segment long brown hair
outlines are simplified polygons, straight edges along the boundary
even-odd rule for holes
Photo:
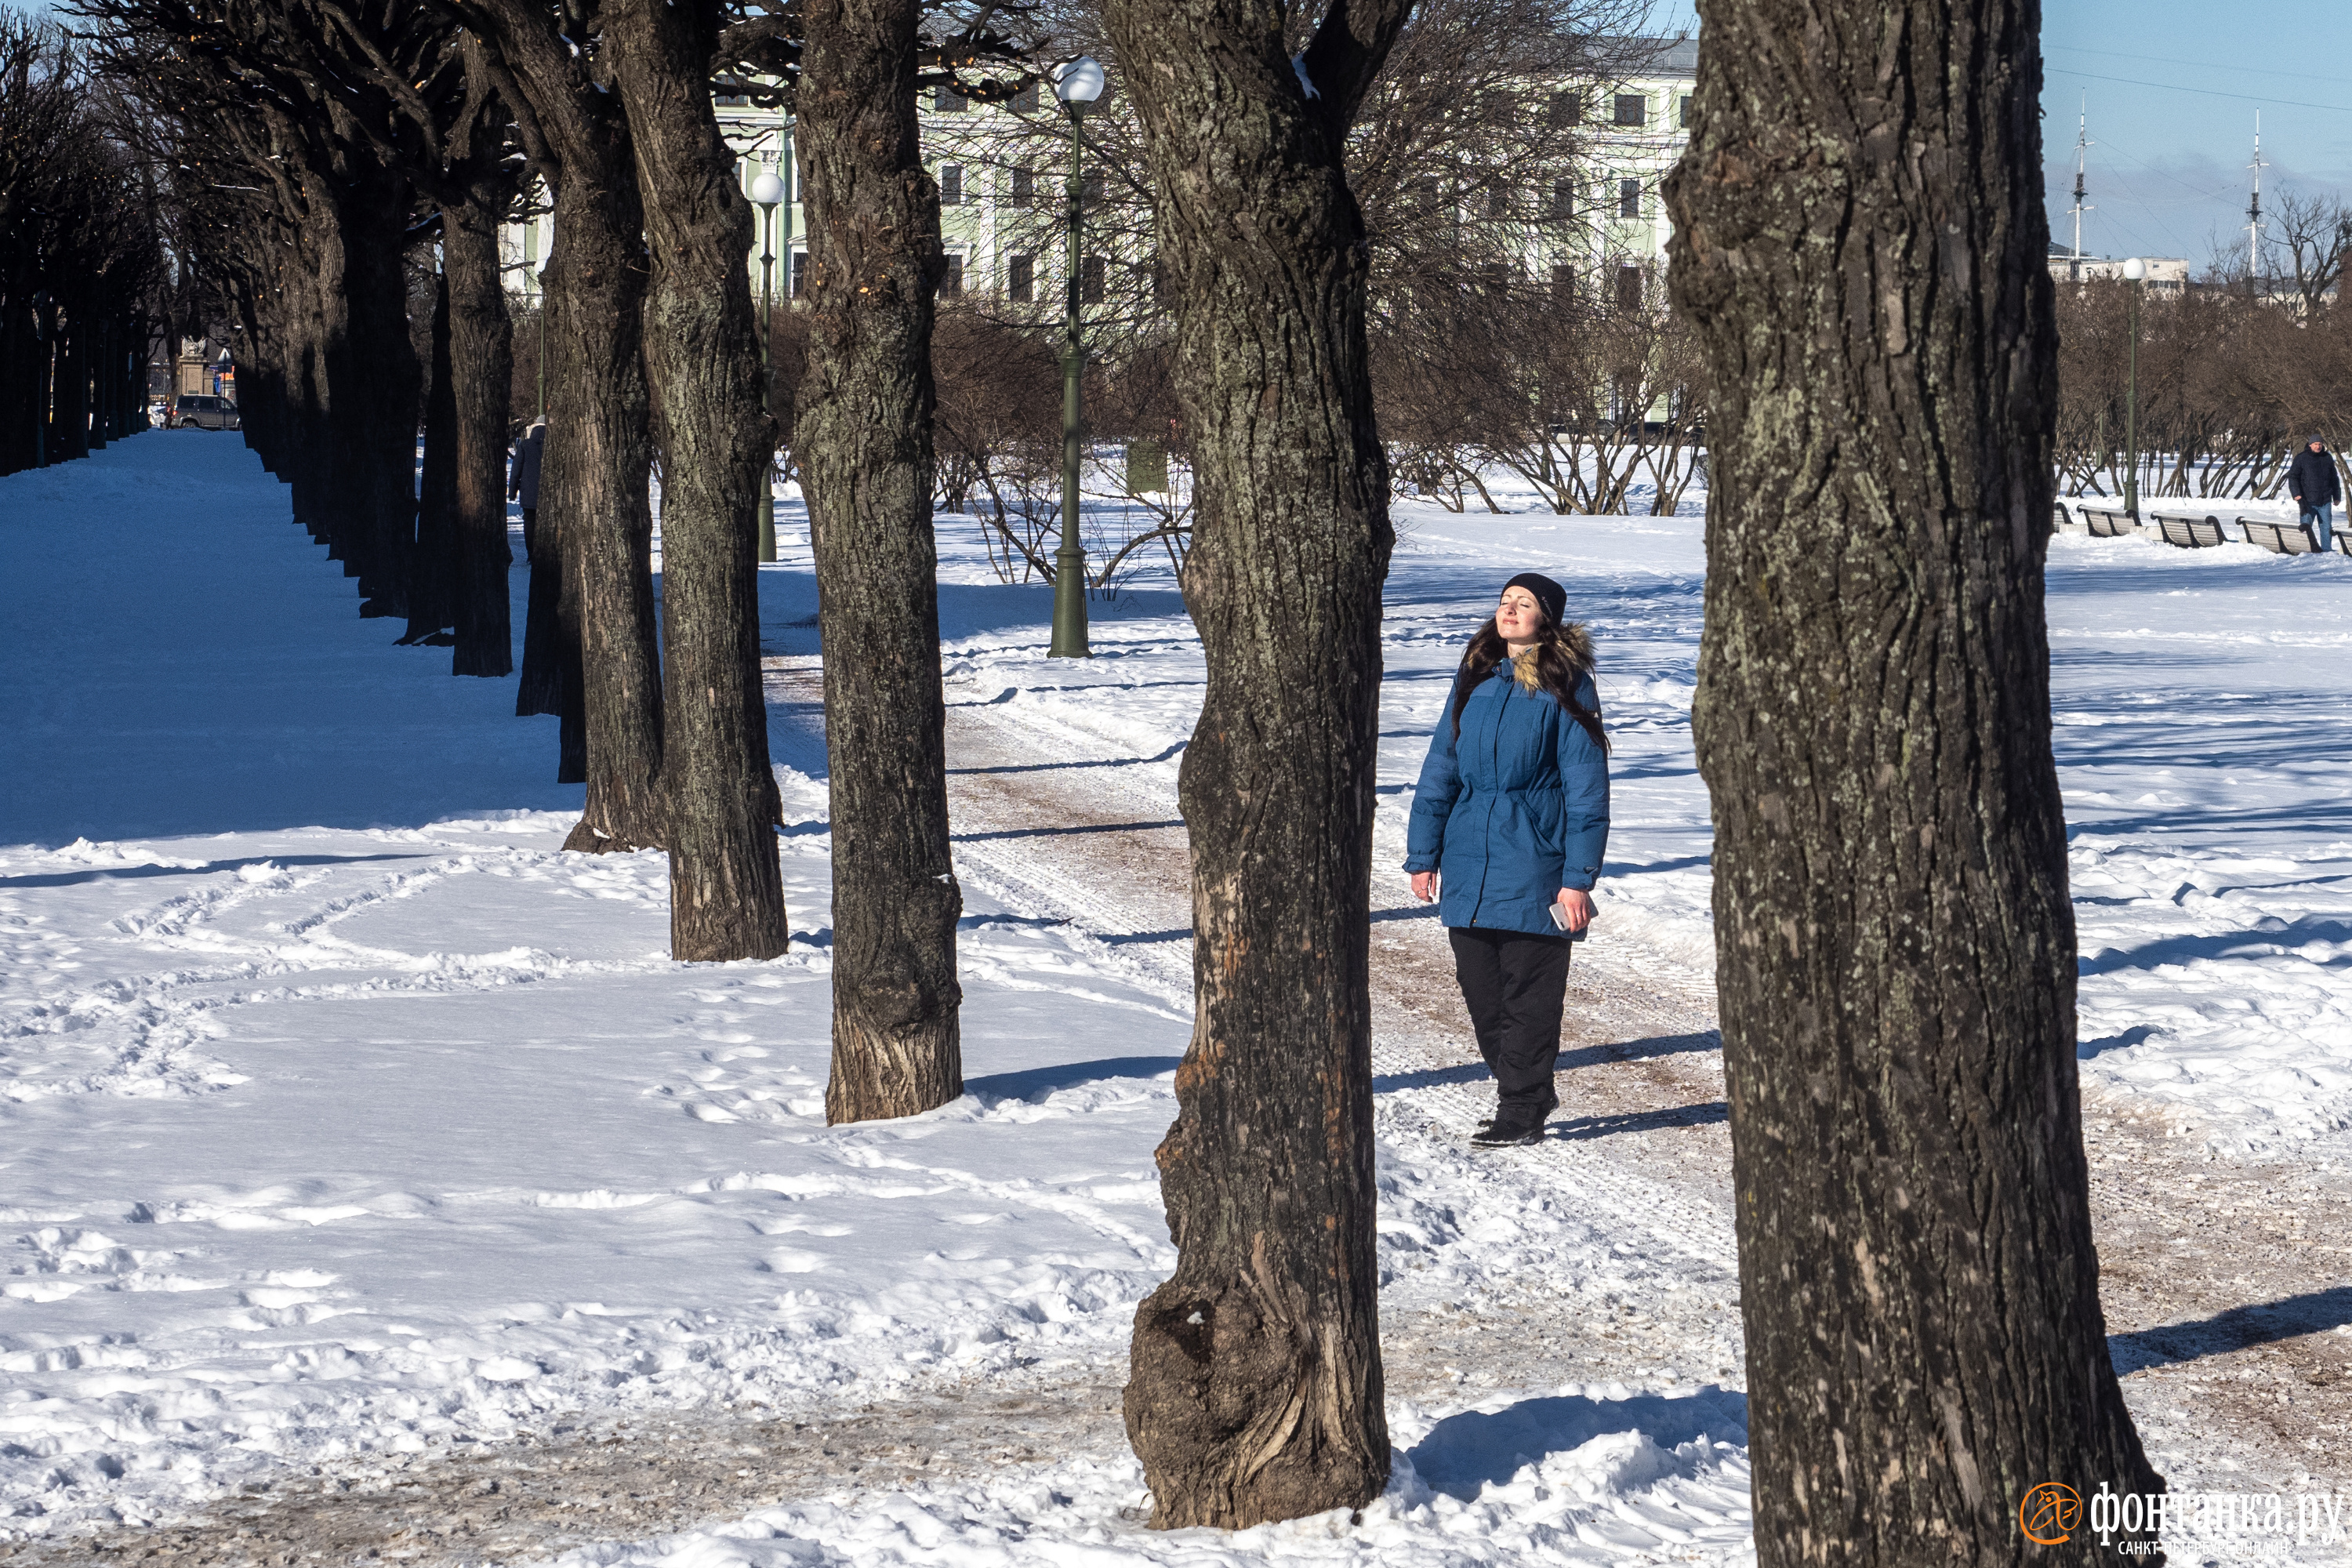
[[[1555,629],[1545,617],[1536,647],[1536,672],[1540,688],[1554,698],[1606,755],[1611,748],[1599,710],[1584,707],[1574,692],[1580,678],[1591,670],[1592,663],[1589,638],[1580,624]],[[1507,645],[1491,616],[1470,639],[1458,670],[1451,707],[1453,735],[1458,742],[1463,713],[1471,694],[1509,654]]]

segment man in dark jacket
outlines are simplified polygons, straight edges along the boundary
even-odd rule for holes
[[[2342,499],[2342,489],[2335,460],[2319,437],[2314,437],[2294,460],[2288,475],[2288,489],[2305,518],[2313,520],[2317,546],[2323,553],[2331,548],[2331,507]]]
[[[546,421],[542,417],[535,420],[516,443],[510,466],[509,499],[520,500],[524,527],[527,557],[530,553],[535,528]]]

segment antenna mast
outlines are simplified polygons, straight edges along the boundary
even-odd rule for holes
[[[2087,147],[2091,144],[2087,137],[2086,93],[2080,105],[2081,120],[2078,127],[2077,161],[2073,195],[2074,242],[2069,280],[2079,280],[2081,276],[2082,247],[2082,215],[2086,210],[2095,210],[2085,206],[2085,158]]]
[[[2260,174],[2265,165],[2260,155],[2260,115],[2258,110],[2255,114],[2254,156],[2249,166],[2252,173],[2252,189],[2249,209],[2249,291],[2254,289],[2259,268],[2258,253],[2259,237],[2263,226],[2261,205]]]

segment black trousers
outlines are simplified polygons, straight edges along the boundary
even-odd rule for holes
[[[1503,1105],[1541,1105],[1553,1079],[1573,944],[1567,937],[1475,928],[1449,928],[1457,977],[1483,1058],[1498,1084]]]

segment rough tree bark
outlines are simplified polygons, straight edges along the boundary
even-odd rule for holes
[[[531,159],[554,190],[553,244],[544,276],[550,403],[538,527],[553,531],[562,560],[560,637],[577,647],[558,651],[568,773],[573,725],[584,726],[586,806],[564,847],[589,852],[662,847],[667,832],[661,789],[662,698],[650,567],[648,395],[642,363],[642,310],[647,278],[643,248],[643,212],[628,126],[620,102],[596,73],[607,68],[557,26],[591,37],[603,22],[593,3],[560,13],[529,0],[460,0],[457,8],[484,42],[484,64],[511,108]]]
[[[1157,236],[1177,308],[1178,387],[1194,450],[1201,506],[1182,586],[1208,658],[1208,689],[1179,785],[1192,845],[1197,1026],[1177,1080],[1180,1114],[1158,1154],[1179,1268],[1138,1310],[1125,1418],[1154,1496],[1153,1525],[1238,1527],[1368,1502],[1385,1486],[1390,1466],[1378,1334],[1367,952],[1382,582],[1393,538],[1365,356],[1366,241],[1340,159],[1349,123],[1403,21],[1407,0],[1334,0],[1300,63],[1318,95],[1309,99],[1283,41],[1284,6],[1270,0],[1109,0],[1106,20],[1134,93],[1158,189]]]
[[[794,431],[818,575],[834,853],[834,1002],[832,1068],[825,1098],[829,1123],[904,1116],[931,1109],[961,1095],[960,1001],[953,942],[961,902],[949,847],[931,498],[933,388],[929,358],[935,287],[943,269],[938,190],[924,170],[915,119],[919,0],[811,0],[806,8],[797,133],[809,223],[810,341]]]
[[[2085,1531],[2038,1552],[2021,1538],[2019,1504],[2037,1483],[2156,1489],[2109,1363],[2097,1289],[2075,1069],[2075,959],[2062,811],[2051,746],[2042,565],[2051,497],[2055,349],[2042,195],[2035,0],[1903,0],[1899,5],[1706,0],[1690,150],[1669,183],[1674,297],[1697,326],[1714,373],[1708,573],[1695,741],[1714,802],[1716,924],[1748,1363],[1757,1549],[1768,1565],[2105,1561]]]
[[[607,12],[614,73],[632,131],[653,267],[644,339],[663,462],[663,792],[668,809],[672,956],[679,960],[769,959],[786,950],[788,933],[776,836],[760,652],[756,530],[774,427],[761,405],[760,360],[744,258],[751,247],[751,207],[736,186],[736,156],[720,137],[709,85],[719,17],[716,5],[673,0],[615,0]]]
[[[497,229],[512,182],[509,175],[476,169],[470,182],[475,200],[443,210],[443,240],[453,368],[457,440],[454,512],[457,549],[452,606],[455,634],[452,674],[502,678],[513,670],[509,577],[512,561],[506,520],[505,489],[509,391],[511,378],[511,324],[499,273]]]
[[[424,446],[408,599],[408,623],[402,645],[425,643],[452,625],[458,538],[456,520],[458,430],[452,351],[449,288],[446,273],[436,274],[424,401]]]
[[[415,442],[419,377],[407,317],[408,286],[404,260],[412,190],[406,179],[351,154],[352,169],[312,195],[332,214],[339,289],[326,300],[327,327],[322,350],[333,492],[326,504],[349,514],[347,568],[357,572],[363,616],[405,616],[415,520]]]

